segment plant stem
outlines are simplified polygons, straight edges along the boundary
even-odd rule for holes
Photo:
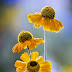
[[[30,60],[31,60],[31,56],[30,53],[31,53],[29,48],[28,47],[28,52]]]
[[[46,47],[45,43],[46,39],[45,41],[46,37],[46,33],[44,29],[44,59],[46,62]]]

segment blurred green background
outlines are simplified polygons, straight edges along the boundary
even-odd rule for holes
[[[17,39],[18,34],[23,30],[25,30],[31,32],[35,38],[43,38],[44,36],[43,37],[43,32],[44,32],[42,27],[39,29],[35,29],[33,26],[33,24],[30,24],[27,18],[27,16],[29,13],[34,14],[36,12],[40,12],[43,7],[46,6],[50,6],[54,8],[56,12],[56,14],[55,18],[62,22],[64,26],[64,30],[63,28],[59,33],[51,32],[46,32],[46,40],[47,56],[47,60],[50,61],[51,61],[52,65],[52,71],[50,72],[72,72],[72,68],[71,66],[71,71],[67,70],[69,71],[65,70],[68,69],[63,67],[67,66],[69,69],[71,62],[72,64],[72,0],[0,0],[0,72],[16,72],[16,67],[15,69],[14,64],[16,60],[20,60],[20,58],[19,58],[21,54],[25,51],[28,51],[26,50],[22,50],[19,54],[17,53],[13,53],[12,50],[13,46],[18,42]],[[38,51],[42,57],[44,52],[43,47],[45,45],[41,44],[40,44],[37,48],[32,50],[33,51]]]

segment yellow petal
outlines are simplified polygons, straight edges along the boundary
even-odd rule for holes
[[[55,19],[55,21],[57,21],[60,25],[62,30],[63,26],[63,25],[59,20]]]
[[[29,62],[30,61],[29,56],[27,52],[24,52],[20,57],[20,59],[26,62]]]
[[[37,58],[39,54],[38,52],[32,52],[31,55],[31,59],[32,61],[36,61]]]
[[[16,61],[14,66],[17,67],[21,68],[25,68],[27,63],[25,62],[23,62],[18,60]]]
[[[50,70],[46,69],[40,69],[40,71],[38,72],[52,72]]]
[[[50,31],[51,23],[50,19],[48,19],[46,20],[45,18],[44,23],[45,23],[43,27],[44,30]]]
[[[14,49],[12,49],[14,53],[17,52],[19,44],[18,42],[13,48]]]
[[[51,22],[52,24],[52,31],[57,31],[58,26],[57,25],[55,21],[54,22],[54,18]]]
[[[60,31],[60,27],[59,23],[55,20],[54,20],[56,27],[55,31],[58,32]]]
[[[34,24],[35,29],[36,28],[40,28],[42,26],[38,24]]]
[[[27,47],[28,46],[32,43],[29,41],[25,41],[23,44],[23,48],[26,49]]]
[[[45,18],[42,18],[38,24],[43,25],[41,26],[45,26]]]
[[[34,14],[28,14],[28,19],[30,23],[34,22],[34,23],[41,19],[43,17],[38,13]]]
[[[37,47],[37,45],[35,41],[33,40],[35,39],[30,39],[32,40],[28,40],[32,43],[28,46],[31,51],[32,49]]]
[[[34,23],[39,25],[39,23],[42,18],[41,15]]]
[[[18,50],[18,54],[23,48],[23,44],[21,43],[19,43]]]
[[[44,40],[40,38],[34,38],[30,40],[28,40],[32,43],[28,46],[30,50],[37,47],[39,45],[37,44],[44,43]]]
[[[43,69],[51,70],[51,63],[52,62],[47,61],[43,62],[41,65],[40,63],[40,68]]]
[[[55,29],[55,25],[53,21],[53,19],[51,19],[50,30],[50,31],[54,31]]]
[[[44,40],[41,38],[34,38],[34,40],[36,43],[37,44],[44,43]]]
[[[40,56],[35,60],[39,63],[45,62],[44,61],[44,60],[42,56]]]
[[[16,72],[23,72],[27,69],[22,68],[16,68]]]

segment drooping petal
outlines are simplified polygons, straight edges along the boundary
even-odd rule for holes
[[[32,38],[34,39],[28,40],[32,43],[28,46],[30,50],[37,47],[39,45],[37,44],[44,43],[44,40],[41,38]]]
[[[29,41],[25,41],[23,44],[23,48],[26,49],[27,47],[28,46],[32,43]]]
[[[36,42],[32,39],[28,41],[32,42],[31,43],[28,47],[31,51],[32,49],[37,47],[37,46]]]
[[[44,21],[45,25],[43,27],[44,30],[50,31],[51,24],[51,20],[47,19],[45,19],[45,23]]]
[[[54,26],[53,19],[50,19],[50,31],[54,31]]]
[[[27,69],[22,68],[16,68],[16,72],[23,72]]]
[[[18,50],[18,54],[23,48],[23,44],[21,43],[19,43]]]
[[[17,52],[19,44],[18,42],[13,48],[14,49],[12,49],[14,53]]]
[[[37,52],[32,52],[31,55],[31,59],[32,61],[36,61],[36,60],[39,55],[39,53]]]
[[[30,61],[29,56],[27,52],[24,52],[20,57],[20,59],[26,62],[29,62]]]
[[[35,29],[36,28],[40,28],[42,26],[38,24],[34,24]]]
[[[33,23],[34,21],[34,23],[41,19],[42,17],[39,12],[35,14],[28,14],[28,19],[30,23]]]
[[[25,68],[27,64],[28,63],[24,62],[18,60],[16,61],[14,66],[17,67],[21,68]]]
[[[34,38],[34,40],[36,43],[37,44],[44,43],[44,40],[41,38]]]
[[[44,61],[44,60],[42,56],[40,56],[35,60],[39,63],[45,62]]]
[[[53,31],[57,32],[58,30],[57,31],[58,27],[57,25],[54,20],[55,19],[51,20],[52,30]]]
[[[41,65],[40,63],[40,68],[41,70],[45,70],[45,69],[49,71],[51,70],[51,62],[47,61],[43,62]]]
[[[55,19],[55,21],[56,21],[60,24],[61,30],[63,27],[63,25],[59,20]]]
[[[56,26],[55,31],[58,32],[59,32],[61,28],[60,27],[59,23],[58,22],[54,20],[55,26]]]
[[[45,18],[42,18],[38,24],[44,26],[45,26]]]

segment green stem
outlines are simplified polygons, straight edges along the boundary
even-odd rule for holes
[[[28,52],[30,60],[31,60],[31,56],[30,53],[31,53],[29,48],[28,47]]]
[[[46,62],[46,47],[45,42],[44,43],[44,59]],[[46,33],[44,29],[44,41],[45,41],[47,40],[45,40],[46,38]]]

